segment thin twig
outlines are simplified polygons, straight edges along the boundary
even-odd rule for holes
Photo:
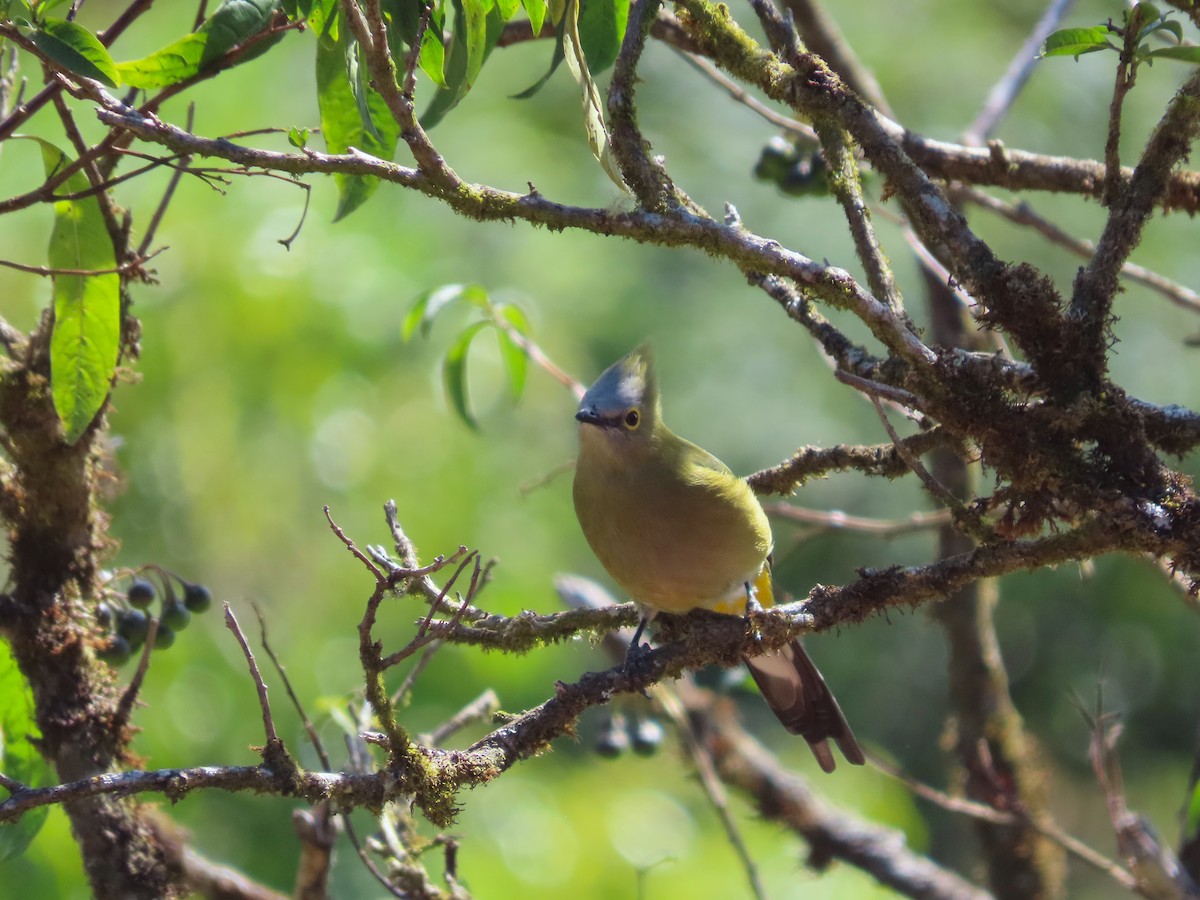
[[[75,149],[78,158],[84,160],[83,170],[90,184],[94,188],[103,183],[104,179],[94,159],[75,122],[73,114],[67,105],[60,92],[53,96],[53,104],[70,142]],[[98,191],[95,195],[101,213],[111,240],[115,257],[120,259],[128,250],[119,218],[111,196],[105,191]],[[61,75],[54,76],[61,79]]]
[[[357,559],[370,571],[378,583],[384,583],[387,579],[383,573],[368,556],[358,549],[356,545],[332,519],[329,505],[324,505],[323,510],[324,514],[331,529],[338,538]]]
[[[577,400],[581,399],[586,389],[584,385],[560,367],[556,365],[534,341],[518,330],[503,315],[495,315],[493,319],[497,327],[504,331],[532,362],[573,393]]]
[[[962,509],[962,502],[948,489],[934,478],[919,459],[908,451],[892,425],[879,399],[875,394],[871,394],[870,398],[882,424],[897,451],[925,486],[949,509],[958,510]]]
[[[128,722],[133,706],[149,668],[151,656],[160,626],[159,618],[155,616],[149,618],[147,633],[138,664],[133,677],[120,699],[114,717],[115,721],[114,728],[119,732]]]
[[[1025,41],[1014,56],[1002,77],[992,88],[982,108],[962,137],[966,145],[982,145],[992,134],[1012,106],[1028,80],[1039,57],[1041,46],[1047,36],[1054,30],[1076,0],[1051,0],[1050,4]]]
[[[780,502],[763,504],[764,510],[768,515],[829,530],[845,530],[880,536],[893,536],[937,527],[952,522],[951,512],[945,508],[928,512],[915,512],[902,519],[878,519],[848,514],[839,510],[828,511],[807,509]]]
[[[65,276],[79,276],[83,277],[110,274],[130,274],[142,269],[145,263],[159,255],[168,248],[162,247],[147,255],[143,256],[140,249],[136,257],[114,267],[98,269],[84,269],[62,268],[29,265],[8,260],[0,259],[0,265],[9,268],[28,273],[46,277]]]
[[[427,746],[439,746],[459,730],[476,722],[491,718],[500,708],[499,697],[493,689],[489,688],[428,734],[420,736],[420,742]]]
[[[957,283],[943,264],[924,244],[913,229],[905,223],[903,233],[907,242],[922,266],[936,277],[965,309],[975,313],[979,308],[974,298]],[[1003,334],[998,330],[992,329],[985,332],[986,338],[994,344],[1004,359],[1012,361],[1014,357]]]
[[[1052,243],[1086,259],[1092,258],[1097,250],[1094,242],[1071,235],[1036,212],[1028,201],[1007,202],[974,188],[957,187],[951,190],[956,198],[962,198],[1019,225],[1031,227]],[[1119,273],[1128,280],[1139,284],[1161,295],[1171,302],[1193,313],[1200,312],[1200,294],[1147,268],[1131,262],[1125,262]]]
[[[951,796],[924,783],[906,773],[890,761],[868,751],[867,755],[872,766],[903,784],[915,795],[947,811],[994,824],[1003,825],[1018,823],[1031,826],[1058,843],[1068,852],[1107,875],[1127,890],[1133,890],[1137,885],[1131,874],[1117,863],[1060,829],[1053,822],[1033,820],[1013,812],[998,810],[990,806],[960,797]]]
[[[188,166],[192,157],[184,156],[178,159],[179,168],[173,170],[163,194],[150,219],[144,235],[139,245],[136,255],[140,257],[144,256],[155,235],[181,179],[183,174],[182,168]],[[192,131],[194,125],[195,111],[195,103],[189,103],[184,125],[187,131]]]
[[[703,56],[686,52],[678,48],[674,48],[679,56],[709,80],[728,93],[731,98],[781,130],[794,135],[813,145],[818,144],[816,133],[811,126],[778,112],[747,92],[740,84],[727,76]]]
[[[920,410],[920,401],[914,394],[901,388],[864,378],[838,368],[834,373],[837,380],[854,388],[874,401],[881,399],[891,402],[906,410]]]
[[[232,631],[239,644],[246,659],[250,673],[256,687],[266,736],[269,745],[276,745],[280,743],[273,720],[267,694],[267,687],[262,677],[253,654],[245,637],[228,602],[224,602],[224,606],[226,626]]]
[[[410,693],[416,680],[427,667],[439,649],[446,645],[443,640],[437,639],[429,642],[425,647],[424,651],[407,673],[399,686],[391,696],[390,700],[393,706],[399,706]]]
[[[251,606],[258,620],[260,631],[260,643],[275,669],[293,706],[300,718],[307,735],[323,767],[327,770],[332,770],[333,766],[331,759],[325,749],[317,731],[294,690],[285,668],[269,644],[266,620],[259,606],[252,602]]]
[[[746,875],[752,894],[759,900],[765,900],[768,896],[757,865],[729,807],[728,796],[723,783],[717,773],[713,757],[698,734],[693,729],[687,713],[677,694],[668,685],[658,684],[652,694],[655,701],[672,722],[681,738],[695,767],[700,782]]]

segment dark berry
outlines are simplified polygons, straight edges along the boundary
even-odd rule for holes
[[[123,666],[130,658],[132,654],[132,648],[129,641],[121,635],[114,635],[108,644],[97,652],[98,658],[115,667]]]
[[[595,740],[594,749],[597,754],[606,758],[615,758],[621,755],[629,749],[630,741],[624,717],[623,715],[618,714],[611,717]]]
[[[173,600],[164,604],[161,617],[161,624],[175,631],[184,630],[190,622],[192,614],[186,606],[177,600]]]
[[[184,598],[183,602],[191,612],[200,613],[208,609],[212,603],[212,595],[208,588],[203,585],[190,583],[185,586]]]
[[[652,755],[657,752],[664,738],[664,729],[657,719],[651,718],[642,718],[636,724],[632,738],[632,747],[635,753],[644,756]]]
[[[111,626],[113,617],[112,613],[112,609],[106,602],[101,602],[97,604],[95,613],[98,624],[106,629]]]
[[[170,648],[175,643],[176,637],[176,631],[160,622],[156,635],[154,645],[154,650],[164,650]]]
[[[130,609],[121,611],[117,618],[117,631],[118,635],[125,638],[130,644],[131,648],[135,648],[144,643],[149,625],[149,621],[145,613],[140,610]]]
[[[139,578],[133,580],[129,587],[127,594],[130,605],[143,609],[149,607],[157,597],[156,589],[150,581]]]

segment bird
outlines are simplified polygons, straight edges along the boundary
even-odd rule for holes
[[[585,392],[577,409],[579,449],[573,484],[574,509],[585,538],[608,575],[642,608],[643,616],[630,650],[637,652],[642,631],[658,612],[685,613],[698,607],[733,614],[740,608],[768,607],[775,602],[771,574],[772,533],[766,514],[749,485],[709,452],[673,433],[664,423],[652,353],[645,344],[609,366]],[[781,649],[743,659],[764,698],[787,731],[805,738],[822,770],[832,773],[837,765],[828,741],[832,739],[848,762],[861,766],[865,761],[862,750],[825,680],[797,638]]]

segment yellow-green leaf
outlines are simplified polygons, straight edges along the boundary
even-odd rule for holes
[[[613,156],[603,113],[603,102],[591,75],[579,35],[578,0],[570,0],[565,12],[562,25],[566,64],[580,88],[584,113],[584,124],[590,149],[606,174],[623,192],[629,190],[625,183]]]
[[[54,320],[50,351],[52,400],[64,428],[64,440],[69,444],[76,442],[93,420],[109,393],[118,357],[120,329],[120,276],[114,272],[91,275],[57,275],[53,277]],[[88,196],[73,200],[60,200],[54,204],[55,219],[47,255],[51,269],[106,270],[116,267],[115,251],[96,196]],[[70,162],[57,147],[38,139],[48,177]],[[60,189],[63,193],[79,193],[90,189],[88,179],[80,172],[72,176]]]
[[[479,331],[493,323],[485,320],[475,322],[467,326],[451,346],[443,363],[443,375],[446,391],[451,404],[460,417],[472,430],[478,430],[478,423],[471,411],[468,398],[466,362],[470,344]]]
[[[42,787],[50,782],[49,768],[38,752],[34,743],[40,736],[34,720],[33,699],[28,685],[12,657],[8,644],[0,639],[0,768],[6,775],[27,786]],[[17,821],[0,824],[0,862],[20,855],[36,835],[44,823],[50,807],[42,807],[26,813]]]
[[[121,77],[116,66],[104,45],[87,29],[73,22],[59,19],[46,19],[32,29],[31,37],[34,43],[45,56],[66,70],[78,75],[99,81],[107,86],[115,88],[121,84]]]
[[[379,94],[366,84],[359,84],[357,94],[351,82],[350,60],[357,52],[356,44],[345,28],[331,27],[318,41],[316,59],[318,102],[321,119],[321,133],[330,154],[341,154],[353,147],[380,158],[390,160],[394,154],[399,133],[399,128]],[[345,217],[364,203],[378,186],[378,178],[371,176],[335,174],[334,178],[339,194],[338,206],[334,217],[335,221]]]

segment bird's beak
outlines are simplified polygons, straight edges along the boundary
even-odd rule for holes
[[[607,424],[607,420],[603,418],[595,407],[589,406],[584,406],[579,409],[575,416],[576,420],[582,423],[587,423],[602,426]]]

